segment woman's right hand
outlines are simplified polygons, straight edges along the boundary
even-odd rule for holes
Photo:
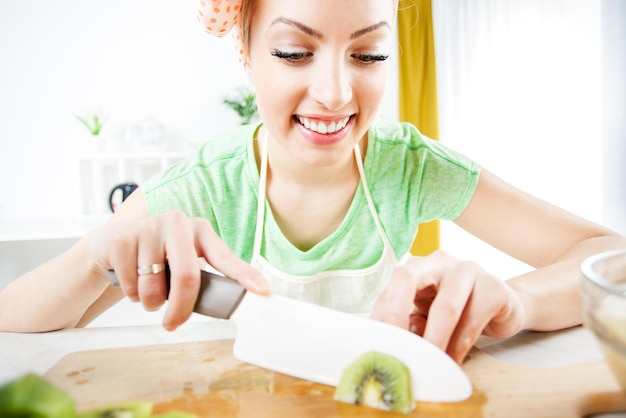
[[[150,311],[159,309],[167,298],[168,306],[163,319],[163,326],[168,330],[174,330],[189,318],[198,295],[200,284],[200,273],[198,257],[204,257],[209,264],[227,276],[237,281],[247,289],[256,293],[265,294],[270,292],[269,285],[257,270],[236,256],[217,235],[208,221],[200,218],[191,218],[179,211],[171,211],[159,215],[118,221],[114,220],[93,232],[92,249],[93,262],[102,276],[110,269],[115,270],[122,292],[132,301],[141,302],[145,309]],[[167,262],[170,269],[170,287],[168,296],[165,272],[138,275],[138,268]]]
[[[411,256],[406,262],[395,269],[386,288],[377,300],[372,313],[372,318],[408,329],[423,337],[444,351],[460,365],[481,334],[499,338],[507,338],[513,336],[524,328],[526,311],[520,297],[505,281],[490,274],[476,263],[458,260],[446,252],[439,250],[425,257]]]

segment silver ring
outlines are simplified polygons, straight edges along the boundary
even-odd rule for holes
[[[165,270],[165,263],[159,263],[157,264],[153,264],[148,266],[140,267],[137,269],[137,273],[139,276],[143,275],[156,274]]]

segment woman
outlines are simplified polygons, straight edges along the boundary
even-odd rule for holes
[[[107,224],[91,232],[63,254],[12,282],[0,295],[0,331],[35,332],[82,326],[126,295],[149,310],[158,309],[166,299],[165,277],[161,267],[166,260],[171,270],[171,288],[163,325],[172,331],[189,317],[199,288],[198,255],[252,291],[263,294],[271,291],[351,312],[370,312],[373,318],[414,330],[461,362],[480,334],[506,338],[526,329],[553,330],[581,323],[578,265],[586,256],[626,245],[624,237],[558,209],[511,187],[467,158],[423,137],[411,125],[375,120],[386,84],[387,58],[391,52],[396,0],[244,0],[240,11],[237,2],[202,1],[202,17],[221,35],[231,23],[241,24],[243,62],[256,91],[262,125],[242,128],[206,144],[196,155],[143,185],[122,205]],[[459,261],[441,251],[426,257],[405,257],[420,222],[436,218],[448,219],[510,255],[536,267],[534,271],[505,281],[491,275],[474,263]],[[122,289],[111,288],[104,274],[114,268]]]

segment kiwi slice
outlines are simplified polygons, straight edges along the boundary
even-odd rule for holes
[[[404,363],[395,357],[381,352],[372,351],[363,354],[350,364],[344,370],[334,394],[334,399],[343,402],[367,406],[383,410],[407,413],[414,409],[415,403],[412,392],[410,371]]]
[[[0,387],[0,417],[6,418],[10,417],[57,418],[75,417],[75,402],[68,394],[53,385],[38,375],[33,373],[29,373]]]
[[[143,401],[131,401],[127,402],[122,402],[103,407],[92,409],[82,412],[77,415],[78,418],[147,418],[151,417],[153,406],[151,402]]]

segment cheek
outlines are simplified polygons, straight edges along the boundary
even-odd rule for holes
[[[264,70],[265,66],[257,60],[252,59],[252,64],[248,64],[247,69],[248,77],[255,88],[256,100],[259,113],[263,118],[265,108],[269,107],[267,102],[272,96],[271,91],[275,87],[271,85],[271,78],[268,78],[268,74]]]
[[[303,95],[305,82],[301,79],[297,79],[292,73],[282,72],[280,66],[265,66],[266,69],[256,74],[256,78],[260,82],[256,84],[257,102],[260,115],[290,117],[302,99]]]
[[[387,66],[382,67],[376,71],[369,74],[365,77],[361,78],[359,82],[359,88],[361,100],[360,101],[361,106],[365,104],[371,106],[379,107],[385,94],[387,86]]]
[[[266,80],[261,84],[257,90],[257,106],[259,115],[264,124],[268,126],[270,130],[279,129],[284,129],[284,125],[290,117],[292,109],[289,108],[288,95],[284,92],[289,90],[283,85],[273,85]]]

